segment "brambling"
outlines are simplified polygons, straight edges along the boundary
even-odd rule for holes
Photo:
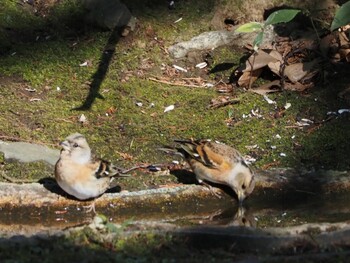
[[[161,148],[164,152],[179,154],[187,161],[194,172],[199,183],[206,181],[230,186],[236,192],[240,205],[246,197],[253,192],[255,184],[254,175],[252,171],[248,166],[239,152],[235,149],[224,144],[207,140],[176,140],[174,141],[180,145],[180,148],[171,149],[167,148]]]
[[[62,149],[60,153],[60,157],[55,166],[55,177],[58,184],[64,191],[80,200],[88,200],[100,196],[109,188],[110,184],[114,177],[120,175],[120,169],[108,162],[104,160],[97,158],[93,155],[85,137],[78,133],[76,133],[69,136],[61,143]],[[93,203],[88,212],[92,210],[95,212],[94,203]]]

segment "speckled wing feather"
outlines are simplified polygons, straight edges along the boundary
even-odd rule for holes
[[[95,174],[96,178],[110,177],[117,176],[120,172],[120,170],[112,164],[110,162],[100,159],[93,155],[91,158],[91,164],[95,170]]]
[[[223,159],[216,154],[216,153],[212,151],[210,146],[209,145],[210,142],[206,140],[175,140],[175,142],[179,143],[181,147],[180,150],[182,150],[183,154],[184,155],[186,159],[193,159],[199,162],[200,162],[206,166],[212,168],[217,168],[223,161]]]
[[[218,168],[223,165],[227,165],[229,166],[234,163],[241,163],[244,165],[246,165],[243,158],[239,152],[233,148],[222,143],[212,142],[208,140],[175,140],[175,142],[179,143],[184,156],[187,158],[192,158],[210,168]]]
[[[241,154],[235,149],[227,145],[220,143],[216,143],[209,141],[208,140],[205,144],[205,145],[212,153],[220,155],[226,157],[224,158],[228,160],[231,162],[240,162],[244,160]]]

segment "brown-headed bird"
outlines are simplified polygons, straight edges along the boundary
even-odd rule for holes
[[[199,183],[206,181],[230,186],[236,192],[240,205],[246,197],[252,193],[255,185],[254,175],[252,171],[248,166],[241,155],[236,149],[224,144],[207,140],[174,140],[181,147],[175,148],[160,148],[160,150],[170,153],[176,153],[181,155],[189,164]]]

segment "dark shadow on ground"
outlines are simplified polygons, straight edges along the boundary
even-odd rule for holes
[[[237,200],[237,196],[235,192],[228,186],[220,184],[218,184],[210,182],[204,182],[208,184],[207,185],[198,183],[195,174],[187,170],[183,169],[178,169],[180,170],[172,170],[171,173],[173,175],[177,178],[179,183],[188,184],[194,184],[201,185],[209,189],[212,187],[221,189],[224,193]]]
[[[68,196],[59,186],[54,178],[50,177],[46,177],[39,180],[38,183],[44,186],[44,188],[55,194],[63,196],[68,197]],[[71,199],[73,199],[72,197]]]
[[[93,74],[88,95],[82,105],[74,109],[77,110],[89,110],[96,99],[96,98],[103,99],[103,97],[99,91],[102,83],[108,71],[109,66],[111,62],[116,51],[116,47],[118,42],[120,38],[120,28],[115,28],[112,32],[106,44],[102,53],[97,71]]]
[[[55,179],[51,177],[46,177],[48,178],[43,178],[38,181],[38,183],[42,184],[44,188],[51,192],[56,194],[60,196],[62,196],[71,200],[75,200],[82,201],[68,194],[62,189],[60,187],[57,183]],[[112,183],[111,184],[110,188],[106,190],[106,193],[117,193],[121,191],[121,187]],[[87,201],[91,201],[95,199],[96,198],[91,198],[93,199],[84,200],[83,202]]]

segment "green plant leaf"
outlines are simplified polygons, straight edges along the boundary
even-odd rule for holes
[[[258,31],[263,29],[263,24],[256,22],[251,22],[242,25],[235,30],[236,32],[241,33],[248,33]]]
[[[262,32],[260,32],[256,37],[253,42],[253,46],[255,51],[257,51],[259,46],[261,45],[263,38],[264,33]]]
[[[291,9],[284,9],[273,12],[272,15],[271,13],[265,22],[265,26],[270,25],[291,21],[300,11],[301,10]]]
[[[331,25],[331,31],[332,31],[342,26],[346,25],[350,23],[350,1],[348,1],[348,2],[342,5],[337,11]]]

